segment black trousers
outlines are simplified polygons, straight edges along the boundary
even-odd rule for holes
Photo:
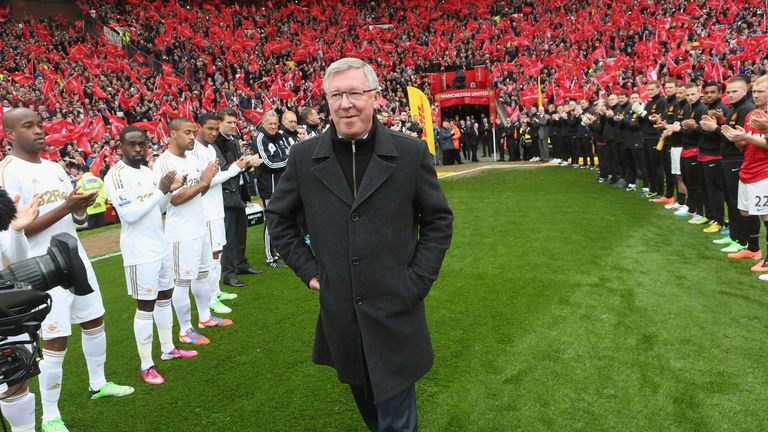
[[[373,432],[418,432],[417,409],[416,405],[415,384],[411,385],[399,393],[377,403],[374,402],[372,389],[369,380],[366,386],[350,386],[354,398],[358,409],[369,430]]]
[[[748,240],[746,230],[742,223],[742,218],[738,206],[738,194],[739,172],[743,161],[742,159],[728,160],[722,160],[722,166],[724,181],[724,187],[725,201],[727,205],[727,211],[729,223],[730,237],[741,244],[746,245]]]
[[[671,167],[671,155],[670,148],[666,147],[662,150],[663,166],[665,182],[665,187],[664,196],[668,198],[673,198],[676,185],[676,177],[672,174]]]
[[[499,139],[497,136],[497,139],[495,143],[495,146],[496,156],[499,157],[499,160],[502,161],[505,159],[505,153],[504,144],[500,137]]]
[[[703,197],[697,156],[693,156],[691,157],[681,157],[681,174],[687,189],[687,199],[686,203],[689,208],[689,213],[695,213],[703,216],[704,210],[703,204],[704,200]]]
[[[724,178],[722,164],[722,160],[711,160],[713,161],[700,162],[700,168],[704,192],[704,199],[706,210],[706,218],[713,220],[722,226],[724,225]]]
[[[610,173],[609,169],[609,165],[608,146],[604,143],[600,144],[596,144],[595,146],[597,154],[599,166],[599,177],[605,179],[607,178]]]
[[[562,155],[561,145],[562,137],[558,135],[552,135],[554,136],[550,136],[550,141],[552,145],[553,149],[553,158],[558,159],[563,159],[563,153]]]
[[[625,147],[621,149],[620,158],[621,156],[621,165],[623,169],[623,177],[628,184],[636,184],[637,178],[637,172],[634,154],[634,149]]]
[[[247,270],[250,266],[245,255],[246,246],[247,220],[245,209],[233,208],[225,207],[225,228],[227,245],[224,245],[221,257],[222,277],[224,280],[235,277],[239,271]]]
[[[454,149],[452,148],[447,150],[442,150],[443,162],[443,166],[452,165],[455,163]]]
[[[645,154],[644,156],[645,160],[649,191],[660,195],[663,193],[664,177],[664,152],[655,149],[658,142],[658,137],[648,139],[644,139],[643,146]]]
[[[581,154],[580,149],[579,138],[575,136],[570,136],[567,138],[568,144],[568,148],[571,165],[579,165],[579,158]]]
[[[583,136],[577,137],[578,147],[578,151],[581,157],[583,158],[582,163],[584,165],[595,166],[592,140],[592,136]]]
[[[471,161],[474,162],[478,162],[477,151],[477,143],[473,144],[469,144],[469,152],[471,157]]]
[[[614,179],[622,176],[624,172],[622,161],[623,144],[621,142],[613,141],[608,141],[608,155],[610,159],[609,169],[609,173],[614,177]]]

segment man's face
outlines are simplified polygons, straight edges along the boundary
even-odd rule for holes
[[[282,124],[285,128],[291,131],[296,131],[298,124],[296,115],[292,112],[288,111],[283,115]]]
[[[716,86],[709,86],[704,89],[703,98],[703,102],[707,104],[711,104],[715,102],[720,96],[720,88]]]
[[[14,147],[28,153],[39,153],[46,147],[45,140],[45,132],[42,127],[42,123],[37,114],[30,110],[26,109],[14,112],[15,123],[6,130],[7,138],[12,142]]]
[[[585,110],[589,109],[589,103],[586,99],[582,99],[580,102],[580,106],[582,110],[587,111]]]
[[[276,115],[272,116],[265,117],[262,121],[262,125],[264,129],[269,135],[275,135],[278,131],[278,119]]]
[[[195,124],[191,122],[184,122],[178,131],[170,131],[171,136],[170,137],[171,141],[175,142],[177,146],[186,151],[194,149],[195,129]]]
[[[627,96],[622,94],[619,94],[618,96],[618,100],[619,104],[625,104],[628,100]]]
[[[732,83],[728,83],[726,89],[726,93],[731,104],[739,102],[746,94],[748,89],[745,83],[738,81]]]
[[[233,116],[225,116],[223,120],[220,123],[219,128],[220,132],[226,135],[232,135],[235,133],[237,121],[237,118]]]
[[[616,105],[618,101],[618,97],[615,95],[611,94],[608,98],[608,104],[611,108],[612,107]]]
[[[306,120],[309,124],[315,126],[319,125],[320,121],[319,115],[318,114],[316,110],[312,110]]]
[[[652,98],[659,94],[659,89],[657,85],[653,84],[649,84],[648,86],[647,84],[647,91],[649,95]]]
[[[677,87],[675,84],[671,83],[667,83],[664,87],[665,94],[669,97],[670,96],[675,96],[676,94]]]
[[[147,149],[147,139],[145,134],[137,131],[126,134],[125,139],[121,144],[120,148],[122,151],[123,158],[134,165],[140,164],[143,160]]]
[[[638,93],[633,93],[630,95],[629,102],[632,104],[640,103],[641,101]]]
[[[218,133],[220,129],[220,121],[216,120],[208,120],[207,122],[199,127],[198,138],[203,144],[210,145],[214,143],[217,137]]]
[[[678,100],[681,100],[685,98],[685,87],[681,86],[676,88],[676,96]]]
[[[364,93],[356,100],[350,99],[348,93],[343,93],[341,99],[335,102],[329,101],[330,113],[338,133],[346,138],[355,139],[363,136],[371,128],[374,108],[380,96],[379,90]],[[329,77],[327,95],[331,95],[353,91],[360,92],[370,90],[370,84],[362,69],[349,69],[333,74]]]
[[[752,91],[753,98],[756,106],[761,109],[765,109],[768,104],[768,83],[762,82],[753,84]]]
[[[685,91],[685,95],[687,102],[691,105],[695,104],[700,98],[701,96],[700,92],[698,88],[686,88]]]

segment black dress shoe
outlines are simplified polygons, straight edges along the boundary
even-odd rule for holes
[[[248,267],[247,269],[238,271],[238,274],[245,274],[256,275],[264,273],[262,272],[264,271]]]
[[[227,278],[229,279],[225,279],[223,283],[226,285],[234,287],[242,287],[246,286],[246,284],[238,279],[236,278]]]

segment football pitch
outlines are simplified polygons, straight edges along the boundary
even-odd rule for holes
[[[439,278],[427,299],[427,310],[436,356],[434,368],[417,386],[421,431],[695,431],[762,430],[768,422],[768,286],[748,270],[753,263],[729,261],[710,240],[717,238],[633,194],[594,184],[592,171],[555,168],[496,170],[441,181],[455,216],[453,241]],[[288,269],[271,269],[259,276],[244,276],[249,286],[231,290],[241,296],[232,302],[234,326],[202,332],[213,340],[195,359],[160,362],[155,335],[155,361],[167,384],[151,387],[141,381],[132,324],[136,303],[127,296],[120,256],[94,262],[104,299],[108,340],[107,379],[137,388],[129,398],[88,400],[87,374],[78,336],[72,338],[65,363],[61,408],[63,418],[71,431],[364,431],[347,386],[339,384],[333,370],[310,363],[318,300]],[[262,227],[250,228],[247,251],[253,265],[263,269]]]

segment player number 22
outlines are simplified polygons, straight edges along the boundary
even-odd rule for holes
[[[755,207],[763,207],[768,206],[768,195],[764,196],[755,196],[756,202]]]

